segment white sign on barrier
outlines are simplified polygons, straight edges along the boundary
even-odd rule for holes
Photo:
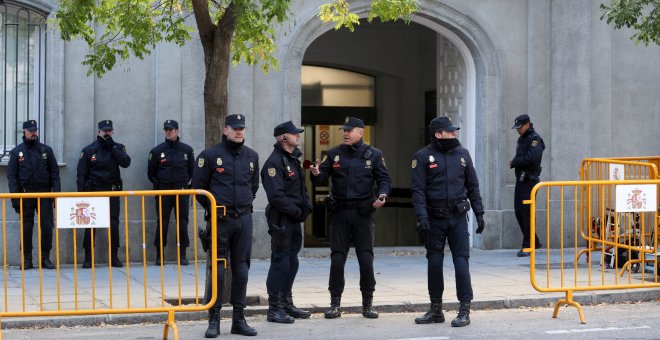
[[[60,197],[56,199],[57,207],[57,228],[61,229],[66,228],[108,228],[110,223],[110,208],[109,197]]]
[[[609,180],[624,180],[625,178],[625,168],[623,164],[610,164],[609,167],[609,172],[610,172],[609,176]]]
[[[658,206],[656,201],[657,195],[657,185],[653,184],[647,185],[616,185],[616,212],[634,212],[655,211]]]

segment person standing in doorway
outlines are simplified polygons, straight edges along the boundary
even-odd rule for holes
[[[35,120],[28,120],[23,123],[23,142],[10,151],[10,155],[7,167],[7,175],[9,191],[13,193],[46,192],[60,192],[61,188],[58,165],[51,147],[40,142],[37,123]],[[22,249],[24,261],[24,269],[33,269],[32,244],[35,211],[39,213],[39,221],[41,233],[41,267],[47,269],[55,269],[55,265],[50,261],[50,253],[52,246],[52,235],[54,226],[53,219],[53,198],[31,198],[19,199],[11,199],[12,206],[23,222],[23,232]]]
[[[367,318],[378,318],[378,314],[373,308],[373,294],[376,282],[373,270],[375,229],[373,213],[385,204],[391,185],[391,180],[381,151],[363,142],[364,122],[359,118],[347,117],[342,127],[343,133],[343,144],[330,149],[319,165],[318,159],[310,168],[312,182],[316,185],[321,185],[331,179],[332,185],[331,191],[332,199],[326,201],[330,216],[331,260],[329,287],[331,298],[330,309],[325,312],[325,318],[333,319],[341,316],[340,303],[345,284],[344,269],[351,241],[354,245],[360,269],[360,288],[362,295],[363,316]]]
[[[521,249],[517,254],[518,257],[522,257],[529,256],[529,253],[523,250],[531,246],[530,223],[530,206],[523,203],[526,200],[530,199],[532,189],[540,180],[542,154],[545,148],[544,142],[540,135],[536,132],[527,114],[522,114],[515,119],[514,124],[512,128],[517,130],[519,137],[517,143],[516,155],[509,163],[510,168],[515,169],[516,183],[515,187],[514,204],[515,215],[521,230],[523,238]],[[540,248],[542,245],[537,235],[535,235],[535,248]]]
[[[457,137],[457,132],[460,128],[452,124],[450,117],[437,117],[430,122],[429,130],[432,135],[432,143],[414,153],[411,165],[411,187],[413,203],[417,219],[417,230],[427,250],[428,270],[428,287],[431,303],[430,310],[423,316],[415,319],[416,324],[441,323],[445,321],[442,309],[442,297],[444,289],[443,264],[445,243],[449,244],[455,271],[457,297],[460,303],[458,315],[450,324],[454,327],[462,327],[470,324],[470,306],[473,296],[469,266],[470,246],[467,215],[472,206],[478,226],[476,233],[483,232],[485,225],[483,217],[484,213],[478,179],[469,152],[462,147]]]
[[[255,151],[244,145],[245,137],[245,115],[233,114],[225,117],[222,141],[214,147],[204,150],[198,157],[192,180],[192,188],[208,190],[214,197],[217,204],[226,207],[226,215],[217,214],[217,235],[209,235],[217,238],[217,256],[229,261],[232,274],[231,301],[233,309],[231,333],[252,336],[257,335],[257,331],[248,325],[244,316],[244,309],[246,305],[246,290],[250,265],[253,236],[253,223],[252,219],[253,201],[259,186],[259,162],[258,155]],[[205,334],[205,338],[216,338],[220,333],[220,315],[225,267],[218,265],[217,290],[218,296],[214,306],[209,309],[209,324]],[[212,299],[211,250],[209,250],[207,264],[205,298],[206,304]],[[197,195],[197,200],[205,208],[207,216],[211,216],[210,209],[215,209],[204,195]]]

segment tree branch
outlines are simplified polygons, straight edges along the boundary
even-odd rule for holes
[[[195,15],[195,19],[202,42],[204,45],[205,37],[210,37],[214,34],[215,26],[211,18],[208,6],[208,0],[192,0],[193,11]]]

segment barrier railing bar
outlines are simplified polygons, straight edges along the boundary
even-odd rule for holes
[[[129,245],[130,247],[129,236],[129,211],[128,196],[124,196],[124,205],[125,209],[124,210],[125,214],[124,218],[125,222],[125,232],[124,230],[125,238],[125,256],[126,262],[125,260],[126,272],[126,286],[127,294],[126,292],[127,300],[126,298],[127,307],[129,310],[131,305],[130,282],[130,252]],[[144,220],[144,218],[141,219]]]
[[[145,309],[148,305],[147,300],[147,266],[146,268],[147,261],[146,256],[147,258],[146,249],[146,223],[145,219],[142,219],[142,239],[143,275],[143,287],[144,305]],[[142,216],[145,216],[145,196],[141,196],[141,202]]]
[[[179,221],[179,213],[180,215],[179,206],[179,195],[175,195],[175,208],[176,216],[175,214],[176,228],[176,235],[177,271],[178,293],[178,299],[179,305],[182,305],[182,297],[181,292],[182,288],[181,283],[181,252],[180,241],[179,230],[180,226]]]
[[[7,285],[8,281],[7,266],[7,249],[6,242],[3,242],[3,266],[4,288],[4,311],[7,312],[8,310],[8,292]],[[2,215],[3,221],[2,228],[3,240],[6,240],[6,199],[2,199]]]
[[[59,228],[54,228],[55,238],[55,252],[56,270],[57,292],[57,310],[61,310],[61,278],[60,265],[59,242]],[[57,214],[54,213],[54,225],[56,226],[58,222]],[[53,212],[58,211],[55,206]],[[52,201],[55,202],[55,200]]]
[[[159,242],[160,252],[159,250],[160,261],[160,265],[161,287],[161,307],[164,307],[164,298],[165,294],[164,283],[164,262],[163,239],[163,228],[162,226],[163,222],[161,217],[162,207],[162,195],[158,195],[158,211],[159,229],[159,233],[160,237]]]
[[[194,242],[190,242],[193,244],[194,253],[193,257],[194,257],[195,285],[195,304],[199,304],[199,298],[198,267],[198,248],[196,240]],[[190,198],[193,212],[192,217],[193,215],[193,226],[197,227],[197,211],[195,201],[196,203],[196,196],[194,193]],[[198,230],[193,230],[193,238],[195,238]]]

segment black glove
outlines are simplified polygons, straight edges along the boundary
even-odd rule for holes
[[[12,208],[17,212],[15,213],[20,213],[20,199],[15,198],[11,199]]]
[[[416,229],[419,232],[428,232],[430,229],[430,224],[428,220],[429,219],[422,219],[417,222]]]
[[[476,214],[477,227],[476,232],[477,234],[481,234],[483,231],[485,227],[485,223],[483,218],[483,214],[478,214],[477,216]]]

